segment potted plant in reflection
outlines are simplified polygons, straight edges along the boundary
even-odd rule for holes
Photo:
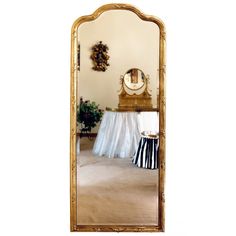
[[[99,123],[101,120],[103,113],[103,112],[100,108],[99,110],[99,105],[94,102],[95,101],[91,102],[89,100],[85,100],[85,102],[81,96],[80,101],[80,102],[77,109],[77,124],[80,124],[81,126],[80,130],[81,132],[81,136],[82,138],[83,134],[86,134],[86,136],[91,137],[91,132],[92,128],[96,127],[97,123]]]

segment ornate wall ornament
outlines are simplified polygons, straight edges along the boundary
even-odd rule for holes
[[[109,60],[108,51],[109,49],[107,45],[102,43],[102,41],[98,42],[100,43],[95,44],[92,48],[92,54],[90,58],[92,59],[94,67],[93,65],[92,69],[94,70],[99,71],[106,71],[107,67],[108,65],[109,67],[108,58]]]

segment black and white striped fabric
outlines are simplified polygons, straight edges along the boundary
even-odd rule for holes
[[[152,169],[157,169],[158,167],[158,156],[159,144],[159,140],[158,138],[154,138],[144,137],[142,136],[139,143],[138,149],[135,154],[133,159],[132,162],[139,167],[143,168]]]

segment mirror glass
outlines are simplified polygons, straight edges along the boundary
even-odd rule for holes
[[[104,12],[96,19],[82,23],[78,28],[78,60],[77,73],[78,77],[77,126],[77,206],[76,213],[77,225],[158,225],[158,210],[159,205],[158,194],[159,173],[158,168],[159,132],[159,46],[160,32],[158,26],[152,22],[144,21],[131,11],[115,9]]]
[[[145,81],[144,79],[145,77],[144,73],[140,70],[135,68],[134,69],[130,69],[124,76],[124,82],[127,87],[128,88],[132,90],[138,90],[144,85]]]

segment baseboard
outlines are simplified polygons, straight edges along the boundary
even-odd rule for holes
[[[96,137],[97,135],[97,133],[77,133],[77,137],[81,137],[79,138],[86,137]]]

